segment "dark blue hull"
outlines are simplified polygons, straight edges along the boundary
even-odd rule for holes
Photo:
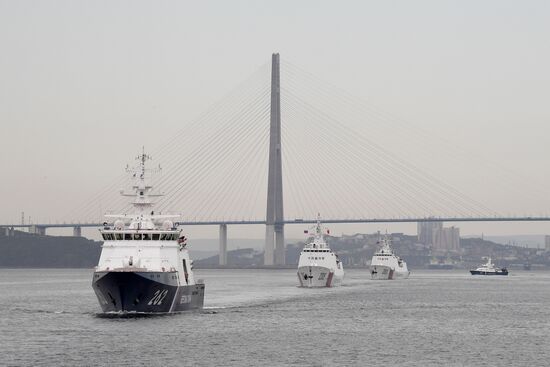
[[[204,301],[204,284],[178,286],[178,274],[174,272],[150,272],[102,271],[94,273],[92,285],[103,312],[127,312],[150,313],[166,313],[202,309]]]
[[[508,271],[505,269],[500,270],[495,272],[487,272],[474,270],[470,270],[471,275],[504,275],[504,276],[508,275]]]

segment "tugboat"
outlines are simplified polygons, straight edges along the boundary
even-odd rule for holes
[[[199,309],[203,308],[205,286],[202,280],[196,281],[193,272],[193,264],[186,246],[186,238],[171,219],[179,217],[172,215],[160,215],[154,213],[151,198],[163,195],[152,192],[153,187],[150,182],[151,177],[157,170],[146,169],[145,164],[150,157],[143,152],[137,158],[139,165],[131,169],[127,168],[134,181],[133,186],[134,194],[121,192],[122,196],[131,196],[136,197],[132,203],[136,214],[106,215],[116,219],[112,227],[106,222],[100,232],[104,241],[99,262],[93,275],[92,286],[103,312],[132,313],[168,313]]]
[[[371,278],[377,280],[390,280],[400,278],[408,278],[410,274],[408,270],[406,262],[399,257],[395,255],[391,247],[391,242],[387,234],[376,243],[381,245],[380,249],[374,254],[371,263]]]
[[[486,263],[474,270],[470,270],[471,275],[508,275],[508,270],[505,268],[496,268],[492,262],[492,260],[489,256]]]
[[[323,233],[321,225],[320,215],[318,215],[317,223],[315,227],[315,232],[312,241],[305,245],[300,255],[297,274],[300,287],[332,287],[341,285],[344,277],[344,271],[343,266],[337,255],[332,251],[324,239]],[[305,234],[310,233],[306,229]]]

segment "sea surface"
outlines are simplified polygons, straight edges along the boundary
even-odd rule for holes
[[[196,275],[206,281],[205,310],[174,315],[131,318],[106,318],[101,315],[99,306],[91,287],[92,270],[84,269],[47,270],[43,269],[0,269],[0,365],[15,366],[336,366],[550,366],[550,272],[513,271],[509,277],[472,277],[465,271],[414,271],[408,280],[371,281],[367,270],[346,270],[345,286],[329,289],[301,289],[296,287],[296,273],[291,270],[196,270]]]

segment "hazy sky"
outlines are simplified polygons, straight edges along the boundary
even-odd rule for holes
[[[472,197],[489,196],[493,190],[484,183],[494,174],[520,190],[538,192],[539,204],[503,193],[491,200],[509,203],[501,208],[513,214],[549,212],[550,94],[550,2],[544,1],[122,1],[0,1],[0,121],[2,142],[0,148],[2,206],[0,223],[19,222],[21,210],[38,221],[52,219],[118,176],[142,145],[157,147],[270,59],[271,52],[280,52],[282,58],[412,124],[433,134],[433,140],[443,139],[488,162],[498,162],[511,176],[481,169],[466,155],[456,167],[459,173],[473,169],[480,183],[477,193],[472,178],[462,183]],[[550,224],[461,224],[462,233],[550,233]],[[337,226],[334,231],[413,230],[414,225],[392,226]],[[264,228],[230,228],[230,235],[262,236]],[[215,237],[218,228],[189,230],[199,236]],[[289,236],[299,236],[303,228],[288,228]]]

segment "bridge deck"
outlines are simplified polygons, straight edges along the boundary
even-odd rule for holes
[[[376,223],[404,223],[427,222],[543,222],[550,221],[550,217],[528,216],[530,217],[449,217],[427,218],[374,218],[352,219],[323,219],[323,223],[331,224]],[[103,227],[102,223],[39,223],[35,224],[8,224],[0,225],[0,227],[25,228],[31,227],[52,228],[91,227]],[[214,221],[179,221],[178,223],[183,226],[208,225],[266,225],[266,220],[216,220]],[[275,224],[311,224],[316,223],[316,219],[295,219],[291,220],[286,220]]]

